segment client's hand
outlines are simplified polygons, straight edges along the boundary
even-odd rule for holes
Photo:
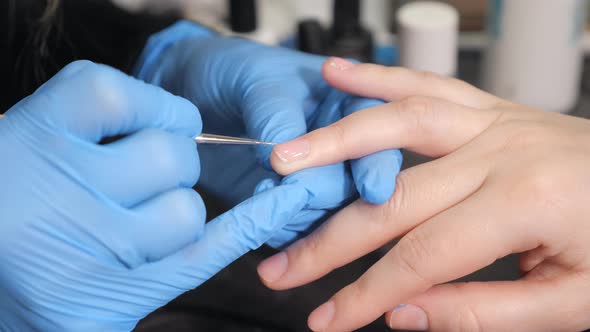
[[[373,206],[359,200],[341,211],[314,233],[261,264],[258,271],[265,283],[273,289],[287,289],[308,283],[374,250],[396,238],[400,239],[391,251],[355,282],[340,291],[311,314],[308,325],[315,331],[347,331],[367,324],[385,312],[389,325],[394,328],[441,331],[578,331],[590,327],[590,207],[587,200],[590,195],[590,122],[579,118],[543,112],[501,100],[460,81],[396,68],[351,64],[334,58],[335,66],[324,65],[324,77],[334,86],[345,91],[396,102],[358,112],[332,125],[276,147],[272,160],[273,167],[282,174],[359,157],[385,149],[404,148],[439,159],[403,171],[398,177],[395,194],[385,205]],[[500,282],[447,283],[482,268],[511,253],[520,253],[521,280]]]

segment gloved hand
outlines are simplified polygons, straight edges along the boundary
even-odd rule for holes
[[[325,58],[278,47],[271,47],[241,39],[222,37],[192,23],[180,22],[152,37],[137,64],[136,73],[138,77],[189,99],[199,107],[204,122],[204,132],[236,136],[245,136],[271,142],[284,142],[336,121],[352,112],[372,106],[381,101],[347,95],[328,86],[321,77],[321,67]],[[383,151],[354,161],[308,170],[282,178],[269,170],[270,147],[257,147],[255,153],[242,146],[233,147],[203,146],[200,150],[203,168],[200,186],[232,205],[251,195],[256,186],[256,193],[281,184],[299,184],[307,189],[310,196],[305,210],[287,224],[268,244],[280,248],[313,229],[317,221],[355,197],[357,190],[365,200],[375,204],[385,202],[394,192],[395,177],[401,166],[401,154],[396,150]]]
[[[111,68],[86,62],[75,62],[64,69],[32,95],[11,108],[0,121],[0,251],[0,331],[130,331],[141,318],[186,291],[196,287],[247,251],[262,244],[284,224],[275,221],[289,220],[306,204],[307,194],[304,188],[296,185],[279,187],[254,197],[204,226],[205,212],[201,198],[191,188],[199,178],[199,159],[192,137],[202,130],[198,111],[190,102],[127,76]],[[112,143],[100,144],[102,138],[128,135]]]

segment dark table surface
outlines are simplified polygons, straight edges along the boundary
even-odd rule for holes
[[[271,248],[263,247],[258,250],[247,254],[200,287],[185,294],[140,322],[135,331],[145,332],[171,330],[182,332],[187,331],[307,331],[306,322],[308,314],[317,306],[325,301],[335,292],[358,277],[370,266],[386,252],[387,248],[380,249],[355,262],[348,265],[311,284],[292,290],[277,292],[265,288],[256,277],[256,266],[261,260],[276,252]],[[513,280],[519,277],[517,256],[513,255],[497,261],[490,266],[461,280]],[[470,52],[461,54],[459,77],[471,83],[477,85],[480,54]],[[590,66],[586,65],[581,89],[582,93],[578,105],[572,110],[571,115],[590,117]],[[205,197],[210,217],[224,211],[223,204],[211,197]],[[383,319],[379,320],[359,331],[369,332],[391,331],[385,326]],[[427,161],[424,157],[405,153],[405,168]]]

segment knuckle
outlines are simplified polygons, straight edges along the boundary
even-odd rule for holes
[[[73,71],[83,71],[87,69],[89,69],[95,66],[97,66],[96,64],[90,61],[86,60],[77,60],[70,63],[63,68],[62,71],[70,72]]]
[[[302,242],[302,250],[300,251],[310,254],[315,254],[321,251],[321,245],[322,241],[320,240],[319,236],[313,234],[309,236]]]
[[[562,223],[557,222],[538,222],[542,220],[559,220],[564,221],[572,215],[571,193],[576,191],[579,180],[569,174],[557,176],[551,165],[535,165],[514,174],[514,180],[505,192],[506,202],[512,202],[515,209],[525,209],[531,213],[528,218],[519,219],[518,223],[510,222],[510,220],[498,220],[498,222],[508,227],[517,228],[530,234],[534,234],[541,238],[545,238],[545,234],[561,234],[565,236],[567,232]]]
[[[174,208],[173,210],[175,222],[183,229],[190,229],[192,233],[200,233],[200,231],[203,227],[205,219],[205,205],[200,195],[192,189],[180,189],[174,192],[173,203],[174,201]]]
[[[417,71],[416,73],[421,81],[427,86],[434,84],[439,84],[450,80],[450,79],[430,71]]]
[[[314,232],[298,242],[297,246],[293,247],[294,250],[287,250],[290,262],[297,262],[298,266],[312,267],[317,264],[318,261],[326,261],[326,259],[318,260],[318,256],[321,256],[322,250],[321,239]]]
[[[324,141],[331,142],[332,147],[336,155],[340,155],[344,150],[346,154],[346,152],[350,150],[346,149],[342,149],[342,147],[354,147],[354,140],[349,142],[347,139],[348,136],[346,132],[345,125],[340,122],[336,122],[325,128],[329,128],[328,135],[328,140],[322,140]],[[343,157],[348,157],[347,155]]]
[[[89,64],[82,69],[81,73],[85,78],[89,80],[90,86],[97,88],[108,87],[112,85],[113,81],[113,74],[109,68],[96,64]]]
[[[522,150],[536,145],[547,136],[540,131],[540,128],[538,124],[525,119],[517,119],[511,118],[511,113],[504,112],[503,120],[500,123],[498,130],[500,130],[503,138],[505,137],[502,148],[504,150]]]
[[[552,172],[548,171],[543,167],[536,166],[529,169],[516,186],[516,195],[521,198],[518,200],[524,200],[536,206],[543,208],[543,210],[551,211],[551,209],[547,210],[546,208],[550,208],[555,209],[562,205],[563,197],[561,189],[564,185],[559,179],[552,175]]]
[[[413,73],[412,72],[411,70],[404,67],[399,67],[395,66],[389,67],[373,66],[375,73],[382,74],[387,79],[385,80],[389,80],[392,78],[402,77],[406,78]],[[372,75],[375,76],[377,75]]]
[[[410,181],[408,177],[410,176],[408,170],[404,170],[397,175],[395,182],[395,189],[394,193],[386,203],[380,206],[379,211],[381,211],[381,216],[374,219],[386,223],[396,220],[399,220],[400,218],[408,208],[408,202],[412,201],[410,196],[408,182]]]
[[[358,303],[370,303],[375,301],[374,297],[370,296],[371,286],[371,282],[366,276],[362,276],[355,282],[346,287],[346,291],[347,297]]]
[[[174,136],[170,143],[171,147],[177,149],[177,153],[173,153],[175,160],[174,162],[175,166],[174,171],[179,174],[178,178],[181,186],[192,187],[197,183],[200,176],[201,170],[200,160],[198,151],[192,138]]]
[[[89,90],[89,94],[97,97],[103,109],[111,112],[115,111],[120,112],[124,111],[128,106],[125,94],[122,88],[121,74],[112,68],[96,64],[89,64],[80,71],[80,76],[84,78],[85,85]]]
[[[482,332],[484,331],[478,314],[468,305],[464,305],[461,309],[458,310],[458,316],[459,326],[457,331]]]
[[[425,115],[429,113],[432,108],[431,101],[428,97],[418,96],[412,96],[402,99],[399,103],[400,111],[413,114],[418,113],[418,115]]]
[[[167,133],[154,129],[147,129],[143,132],[145,136],[144,141],[147,146],[146,150],[155,157],[152,158],[153,166],[157,171],[166,174],[177,173],[179,164],[178,156],[175,152],[177,147],[172,141]]]
[[[407,125],[408,127],[408,131],[414,134],[417,132],[421,133],[422,135],[427,134],[433,131],[434,127],[432,124],[436,122],[434,107],[432,99],[420,96],[412,96],[402,100],[395,105],[397,105],[396,110],[398,114]]]
[[[337,122],[329,126],[330,130],[330,135],[332,136],[335,143],[339,143],[343,142],[346,136],[346,132],[343,126],[340,122]]]
[[[481,316],[473,305],[469,302],[461,301],[464,303],[458,303],[456,312],[458,312],[454,319],[450,321],[451,325],[449,328],[455,331],[476,332],[484,332],[484,327]],[[457,282],[446,284],[450,287],[454,288],[454,292],[461,295],[465,291],[469,291],[468,288],[472,285],[468,282]]]
[[[186,164],[188,172],[187,178],[185,182],[185,185],[192,187],[196,185],[200,177],[201,171],[200,159],[198,153],[194,150],[194,145],[192,150],[187,152],[187,156],[191,157],[191,162]],[[195,144],[190,144],[193,145]]]
[[[517,132],[514,132],[506,138],[506,148],[513,150],[519,150],[526,149],[530,147],[534,146],[539,142],[539,138],[538,133],[534,130],[524,127]]]
[[[539,198],[551,196],[555,191],[557,183],[543,169],[533,168],[528,171],[526,176],[523,180],[524,188],[525,186],[527,192]]]
[[[424,270],[424,266],[430,264],[433,257],[433,252],[430,244],[426,236],[421,231],[414,231],[409,233],[400,240],[394,249],[395,255],[393,255],[393,259],[400,269],[416,278],[424,285],[430,285],[434,284],[430,276],[427,276]]]
[[[88,76],[92,76],[95,72],[100,71],[101,71],[101,65],[95,63],[87,60],[78,60],[72,62],[64,68],[75,67],[79,67],[77,68],[81,69],[81,73],[86,75]]]
[[[459,90],[468,91],[481,91],[471,84],[463,80],[453,77],[443,77],[442,79],[449,83],[451,85],[455,88]]]

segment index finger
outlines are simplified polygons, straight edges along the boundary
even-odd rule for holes
[[[357,112],[331,125],[309,133],[295,140],[275,146],[271,158],[271,164],[277,173],[285,175],[306,168],[330,164],[350,159],[356,159],[379,151],[396,148],[405,148],[428,156],[437,157],[451,153],[473,139],[493,123],[501,113],[489,110],[483,111],[456,104],[443,100],[427,97],[412,97],[399,102],[381,105]]]

